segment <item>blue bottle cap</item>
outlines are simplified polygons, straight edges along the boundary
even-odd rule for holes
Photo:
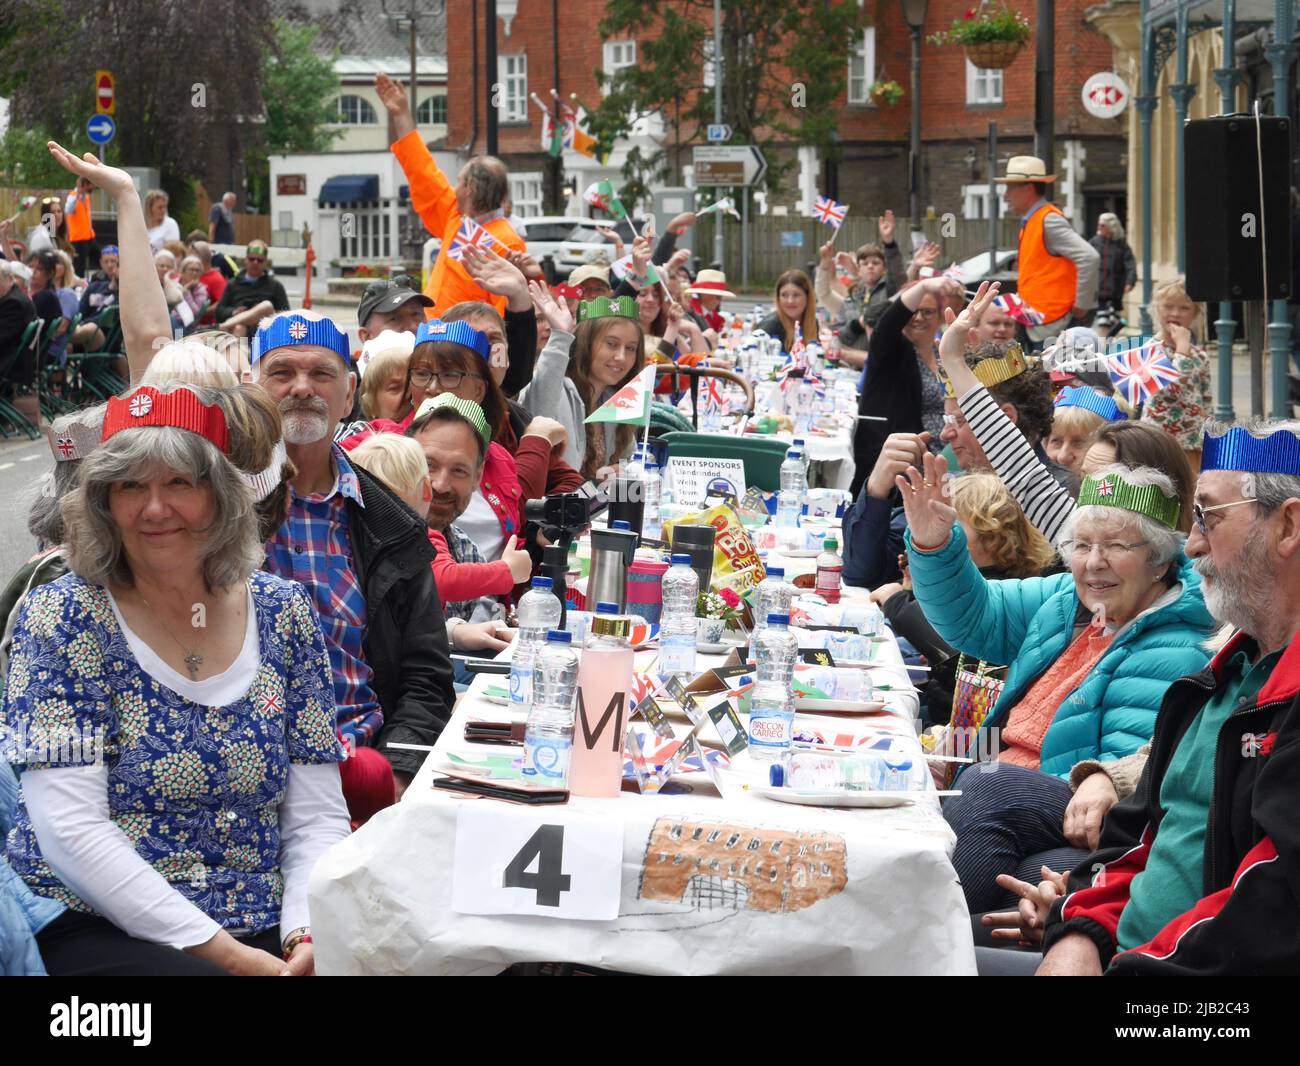
[[[596,614],[618,615],[620,609],[617,603],[603,601],[596,604]]]
[[[805,445],[805,440],[802,438],[794,438],[792,441],[792,447],[799,450],[803,449]]]
[[[778,763],[772,763],[769,768],[769,776],[770,784],[775,787],[784,787],[784,768],[782,764]]]
[[[693,557],[689,554],[683,553],[673,553],[671,556],[671,563],[674,565],[691,565],[693,561]]]
[[[568,644],[572,642],[573,634],[566,630],[560,630],[553,629],[548,630],[546,639],[549,642]]]
[[[795,457],[801,457],[801,451],[796,448],[791,448],[787,450],[786,457],[788,459]]]
[[[770,577],[774,576],[779,577],[784,577],[785,571],[783,567],[769,566],[766,569],[766,574]]]
[[[767,616],[767,625],[779,625],[788,626],[790,621],[790,614],[782,613],[769,613]]]
[[[536,589],[540,589],[549,591],[553,589],[553,578],[546,576],[536,576],[531,579],[531,588]]]
[[[616,530],[630,530],[630,523],[625,520],[615,520],[610,524],[610,528]]]

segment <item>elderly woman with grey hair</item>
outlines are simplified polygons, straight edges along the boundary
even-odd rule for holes
[[[255,569],[263,558],[252,491],[229,456],[236,430],[213,392],[185,385],[163,392],[147,386],[108,402],[100,447],[83,460],[80,482],[62,503],[69,574],[32,592],[19,610],[3,703],[4,757],[22,770],[22,800],[6,852],[10,864],[32,890],[70,908],[38,933],[37,944],[50,974],[311,974],[314,969],[306,899],[307,877],[321,852],[348,834],[329,662],[318,620],[302,587]],[[237,432],[278,434],[278,427],[246,420]]]
[[[1064,820],[1071,797],[1069,772],[1080,761],[1129,757],[1151,737],[1159,704],[1170,682],[1203,668],[1210,655],[1203,645],[1215,626],[1202,600],[1200,576],[1183,553],[1184,535],[1177,531],[1180,503],[1168,476],[1148,467],[1104,466],[1083,480],[1077,508],[1058,536],[1058,547],[1070,573],[1022,580],[987,581],[972,562],[961,527],[945,498],[946,462],[926,455],[923,474],[912,467],[898,482],[908,519],[909,566],[916,596],[931,624],[949,644],[974,658],[1010,665],[1005,687],[974,737],[959,738],[956,751],[996,765],[964,770],[958,779],[962,794],[946,803],[945,815],[958,836],[953,861],[972,913],[993,910],[1006,899],[994,878],[1013,873],[1025,881],[1025,863],[1032,862],[1033,882],[1042,863],[1059,869],[1086,854],[1082,840],[1066,838]]]
[[[1099,215],[1096,234],[1088,241],[1098,252],[1100,257],[1098,299],[1098,309],[1111,308],[1122,310],[1124,297],[1134,286],[1136,279],[1136,267],[1134,255],[1125,238],[1124,228],[1115,214],[1108,212]]]

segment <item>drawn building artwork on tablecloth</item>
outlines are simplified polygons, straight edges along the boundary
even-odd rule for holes
[[[847,883],[847,851],[843,836],[829,832],[755,827],[705,819],[663,817],[656,820],[648,840],[639,893],[642,899],[685,903],[697,911],[750,910],[784,913],[801,910],[842,891]]]

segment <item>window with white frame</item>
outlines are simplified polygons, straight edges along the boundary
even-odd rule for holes
[[[637,43],[634,39],[627,41],[608,41],[603,44],[603,68],[606,76],[611,79],[621,70],[636,65]],[[609,91],[607,82],[605,91]]]
[[[966,59],[967,85],[967,103],[972,105],[1003,104],[1003,70],[991,70],[978,68]]]
[[[714,51],[715,40],[713,36],[707,36],[702,40],[703,54],[703,87],[710,90],[714,87],[716,79],[715,74]]]
[[[427,97],[420,102],[417,111],[417,125],[445,125],[447,121],[447,98],[444,93]]]
[[[875,81],[875,27],[868,27],[864,31],[861,39],[855,43],[849,54],[848,104],[867,104],[870,99],[870,87]]]
[[[991,193],[989,184],[970,184],[962,186],[963,204],[963,218],[970,220],[984,220],[990,218],[992,209],[991,195],[999,195],[999,190],[995,185]]]
[[[514,214],[522,218],[537,217],[543,214],[543,175],[539,172],[526,172],[522,173],[511,173],[509,177],[509,188]]]
[[[338,123],[345,125],[370,125],[377,124],[377,118],[375,110],[368,100],[360,96],[348,94],[338,97]]]
[[[498,116],[501,122],[526,122],[528,117],[527,56],[523,54],[499,56],[498,63],[499,99]]]

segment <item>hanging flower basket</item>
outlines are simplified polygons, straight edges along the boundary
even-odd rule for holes
[[[930,41],[937,45],[951,44],[961,46],[972,65],[982,69],[1004,69],[1012,63],[1032,33],[1031,25],[1024,15],[1006,6],[1005,1],[995,5],[987,3],[967,9],[961,18],[955,19],[948,30],[930,36]]]
[[[901,85],[895,81],[878,80],[870,86],[869,95],[873,102],[890,106],[896,106],[904,96],[905,91]]]
[[[969,44],[964,47],[965,54],[974,67],[988,70],[1003,69],[1010,66],[1022,49],[1022,42],[1001,40]]]

